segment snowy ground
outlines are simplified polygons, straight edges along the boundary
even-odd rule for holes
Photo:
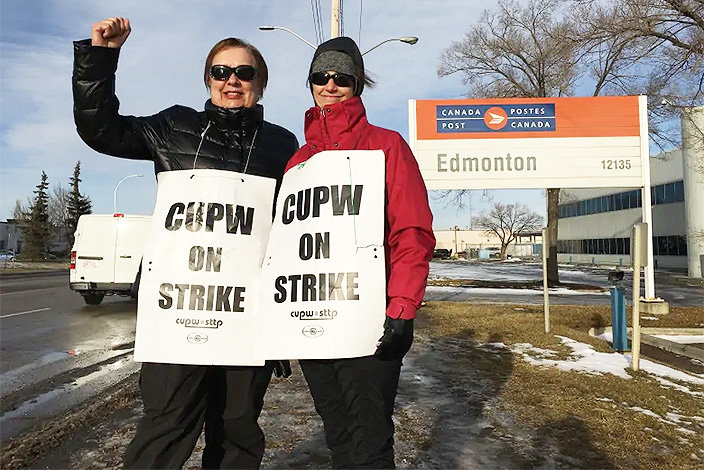
[[[511,260],[488,262],[481,262],[459,260],[455,261],[431,261],[430,268],[430,277],[454,279],[460,278],[465,279],[474,279],[490,281],[527,281],[542,280],[542,265],[538,263],[526,263],[515,260]],[[587,284],[608,287],[608,281],[604,270],[593,270],[586,268],[576,270],[572,267],[560,266],[560,280],[566,282]]]
[[[561,337],[561,341],[573,351],[568,359],[556,361],[557,351],[534,348],[531,344],[516,344],[509,348],[502,343],[485,343],[467,349],[465,340],[446,338],[432,340],[421,334],[417,336],[416,342],[403,367],[395,416],[397,426],[396,441],[397,464],[399,468],[441,469],[448,468],[468,469],[525,468],[528,464],[523,457],[532,441],[521,429],[511,429],[508,418],[497,413],[496,399],[503,384],[510,374],[513,361],[524,360],[536,367],[554,367],[564,370],[575,370],[588,375],[610,374],[623,380],[629,380],[630,356],[621,354],[597,352],[589,345]],[[260,421],[268,442],[262,468],[329,468],[330,464],[320,421],[315,412],[300,370],[295,366],[291,380],[274,380],[267,394],[265,409]],[[131,437],[140,411],[137,403],[121,420],[108,422],[99,427],[65,463],[74,469],[93,468],[120,468],[120,460],[124,447]],[[640,366],[643,371],[657,378],[662,387],[677,388],[680,392],[700,396],[701,392],[693,391],[690,387],[704,384],[704,375],[687,374],[641,358]],[[633,406],[632,412],[651,416],[687,435],[704,432],[704,416],[659,415],[652,410]],[[458,361],[471,361],[473,354],[491,355],[496,362],[490,371],[458,367]],[[557,453],[542,455],[539,468],[584,468],[585,463],[571,461],[573,465],[565,467],[561,462],[566,461]],[[199,469],[201,441],[185,469]],[[61,468],[52,465],[52,459],[42,461],[42,468]],[[524,447],[521,453],[516,452],[517,447]]]
[[[458,279],[480,281],[493,284],[487,287],[454,287],[429,285],[426,291],[426,300],[475,301],[498,303],[522,303],[531,304],[542,303],[542,289],[514,288],[516,283],[535,283],[542,286],[542,265],[538,263],[527,263],[514,260],[483,262],[460,260],[435,260],[430,263],[429,280]],[[594,287],[589,289],[576,289],[561,287],[549,289],[550,302],[556,304],[593,305],[608,305],[610,301],[609,289],[611,285],[606,276],[611,269],[560,265],[560,281],[568,284]],[[667,273],[656,274],[655,290],[656,296],[662,297],[672,306],[704,306],[704,288],[693,279]],[[631,298],[632,272],[624,267],[625,275],[621,284],[625,287],[627,300]],[[644,282],[641,282],[641,294],[644,295]]]
[[[517,361],[524,361],[532,366],[577,371],[588,376],[607,374],[624,381],[632,380],[629,371],[631,360],[628,354],[597,352],[589,345],[564,337],[559,340],[573,352],[566,359],[555,351],[536,348],[530,344],[479,343],[467,348],[467,340],[449,337],[432,339],[420,331],[410,353],[404,361],[394,419],[396,423],[396,461],[398,467],[407,469],[590,468],[588,460],[583,462],[562,454],[560,448],[536,448],[538,440],[498,408],[498,398]],[[267,439],[267,448],[261,468],[330,468],[330,463],[320,420],[315,411],[300,370],[294,362],[294,374],[290,380],[274,379],[267,393],[265,407],[260,422]],[[41,459],[32,468],[119,469],[124,448],[131,439],[142,405],[138,401],[92,430],[75,438],[73,444]],[[431,278],[527,281],[540,279],[540,266],[514,263],[431,262]],[[656,378],[660,386],[698,397],[703,396],[704,375],[687,374],[642,358],[639,365],[643,372]],[[687,436],[704,434],[704,408],[698,416],[684,416],[671,413],[660,415],[654,410],[641,407],[628,407],[633,414],[649,416]],[[563,281],[602,286],[608,286],[604,273],[570,270],[560,274]],[[528,289],[488,289],[487,295],[504,299],[514,290],[541,303],[541,292]],[[598,292],[587,294],[560,288],[550,293],[576,299],[602,298],[608,304],[608,294]],[[200,469],[201,441],[184,469]],[[492,365],[482,370],[471,366],[480,355],[482,361]],[[704,463],[704,449],[692,458]],[[479,294],[479,288],[457,290]],[[456,289],[429,287],[429,294],[438,289]],[[579,438],[588,440],[590,436],[586,433]],[[603,406],[617,406],[613,402]]]

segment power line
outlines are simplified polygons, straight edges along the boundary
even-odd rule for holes
[[[360,0],[359,18],[359,22],[358,39],[357,44],[361,44],[362,21],[362,20],[363,0]]]
[[[314,26],[314,30],[316,41],[319,45],[322,41],[322,27],[321,23],[320,6],[319,0],[311,0],[311,7]]]
[[[316,0],[318,21],[318,29],[319,33],[318,44],[324,42],[324,31],[322,17],[322,10],[320,4],[320,0]]]
[[[344,29],[343,10],[343,5],[345,3],[341,0],[340,1],[340,10],[339,14],[340,26],[340,36],[344,36]]]
[[[317,25],[315,17],[316,16],[314,6],[314,1],[316,0],[310,0],[311,10],[313,21],[314,30],[314,34],[317,41]]]

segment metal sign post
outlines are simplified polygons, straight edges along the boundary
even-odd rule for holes
[[[633,308],[632,331],[632,366],[633,370],[639,370],[640,350],[640,330],[639,317],[640,295],[640,285],[641,267],[648,266],[648,224],[644,223],[638,223],[633,226],[631,237],[632,243],[631,251],[632,257],[633,275],[632,310]]]
[[[644,269],[645,298],[651,300],[656,299],[654,276],[654,267],[653,232],[651,185],[649,157],[649,140],[647,114],[647,97],[642,95],[639,98],[639,116],[641,132],[640,136],[641,140],[641,161],[643,162],[641,166],[643,183],[642,190],[642,222],[646,225],[645,230],[642,234],[643,239],[644,261],[641,265]]]
[[[549,256],[548,230],[545,226],[541,231],[542,237],[542,251],[543,273],[543,287],[544,309],[545,332],[549,333],[550,329],[549,312],[549,301],[547,260]]]

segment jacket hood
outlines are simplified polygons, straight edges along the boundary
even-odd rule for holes
[[[318,57],[318,56],[327,51],[338,51],[350,56],[353,62],[359,71],[357,75],[357,88],[355,91],[355,96],[360,96],[364,88],[364,78],[359,76],[359,73],[364,74],[364,63],[362,55],[354,40],[348,37],[337,37],[324,42],[319,45],[314,54],[309,69],[308,75],[312,74],[313,64]]]

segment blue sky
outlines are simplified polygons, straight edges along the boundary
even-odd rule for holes
[[[76,161],[82,161],[82,191],[92,199],[94,213],[112,213],[114,186],[126,175],[143,174],[142,178],[131,178],[120,185],[117,198],[117,212],[151,214],[155,198],[156,186],[152,163],[118,159],[93,152],[78,138],[73,121],[71,89],[72,41],[89,37],[91,24],[107,16],[123,16],[131,19],[133,32],[121,51],[116,88],[123,114],[150,115],[177,103],[201,110],[208,95],[202,81],[202,66],[209,48],[223,37],[235,36],[247,39],[261,50],[270,68],[270,80],[263,101],[266,119],[290,129],[303,142],[303,113],[313,102],[306,86],[306,73],[314,50],[284,31],[260,32],[259,25],[278,25],[292,29],[312,43],[317,43],[310,1],[297,0],[161,1],[125,0],[114,2],[82,0],[0,0],[0,104],[0,220],[10,217],[16,199],[26,201],[39,182],[42,170],[48,174],[50,184],[67,187]],[[463,99],[464,91],[460,77],[437,78],[436,71],[442,49],[463,37],[467,29],[479,19],[484,3],[459,0],[446,0],[439,9],[436,3],[418,0],[390,0],[370,2],[343,1],[344,34],[357,40],[363,52],[390,37],[419,36],[418,44],[411,46],[397,42],[386,43],[365,56],[365,65],[377,82],[376,88],[365,90],[363,97],[371,123],[399,131],[408,138],[408,99]],[[469,208],[459,210],[436,199],[435,191],[430,193],[436,229],[469,226]],[[545,201],[541,190],[491,191],[495,202],[522,202],[543,215]],[[472,215],[491,207],[491,202],[477,190],[472,194]],[[330,36],[330,2],[320,1],[324,39]]]

